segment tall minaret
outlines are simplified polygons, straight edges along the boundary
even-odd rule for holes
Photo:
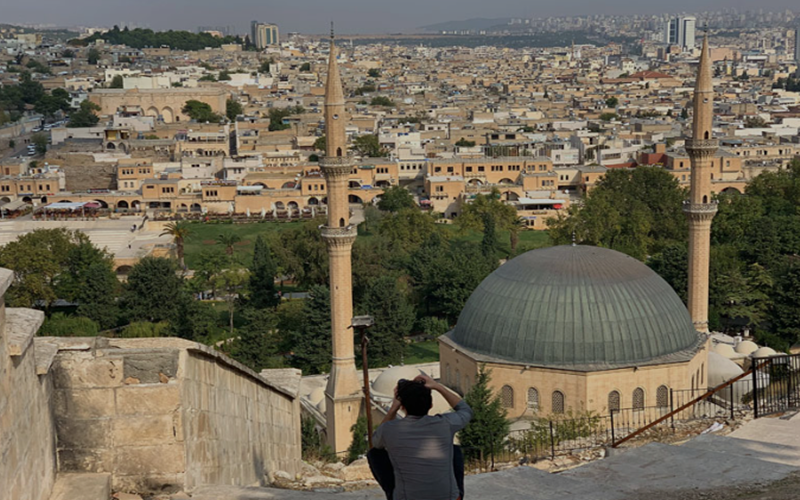
[[[329,256],[332,336],[332,367],[326,391],[327,432],[329,443],[335,452],[346,451],[351,441],[351,428],[360,413],[361,403],[360,387],[355,367],[353,331],[350,327],[353,315],[352,290],[351,252],[357,233],[356,226],[349,223],[348,179],[355,162],[348,156],[345,131],[346,115],[343,87],[336,60],[333,29],[332,29],[327,83],[325,96],[326,154],[319,162],[326,179],[328,220],[326,226],[321,226],[322,236],[327,243]]]
[[[717,212],[717,203],[711,199],[711,162],[718,149],[718,143],[712,137],[714,95],[710,54],[708,44],[707,32],[703,44],[694,96],[693,137],[686,144],[686,149],[691,161],[691,178],[690,199],[684,203],[684,212],[688,218],[689,229],[688,309],[696,330],[708,333],[709,268],[710,254],[710,236],[712,220]]]

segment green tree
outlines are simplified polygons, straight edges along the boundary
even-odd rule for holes
[[[386,189],[385,189],[377,205],[380,210],[390,212],[397,212],[404,209],[413,209],[417,207],[417,205],[412,194],[406,189],[400,186],[392,186]]]
[[[216,242],[220,244],[224,247],[226,255],[230,257],[234,256],[235,248],[236,244],[240,242],[241,238],[238,234],[231,232],[224,232],[226,233],[221,233],[216,237]]]
[[[180,310],[185,304],[187,298],[183,285],[183,279],[178,275],[175,262],[168,259],[147,256],[134,265],[129,274],[122,297],[123,308],[129,321],[144,321],[155,322],[168,321],[174,327],[176,321],[180,321]]]
[[[279,324],[280,331],[291,331],[291,341],[294,348],[294,355],[291,362],[293,366],[299,368],[307,375],[327,372],[330,368],[331,331],[330,312],[330,294],[328,288],[323,286],[314,286],[309,289],[309,294],[303,305],[300,317],[295,316],[288,323],[284,318],[283,325]]]
[[[367,134],[355,138],[353,141],[353,148],[358,154],[364,157],[373,157],[371,158],[386,157],[389,155],[389,151],[382,147],[379,142],[377,135]]]
[[[486,213],[483,215],[484,221],[483,225],[484,227],[484,233],[481,242],[481,251],[487,259],[494,259],[496,255],[497,245],[496,224],[495,219],[490,213]]]
[[[133,322],[126,326],[120,333],[120,337],[125,338],[150,338],[165,337],[169,335],[170,329],[170,324],[166,322],[153,323],[149,322]]]
[[[321,236],[318,226],[323,222],[320,218],[305,223],[298,227],[294,227],[280,232],[280,241],[272,249],[277,262],[283,273],[294,277],[295,281],[302,287],[309,287],[313,285],[325,285],[328,281],[328,253],[327,246]]]
[[[351,427],[352,439],[351,444],[348,449],[348,462],[352,462],[365,455],[368,450],[368,442],[367,438],[368,428],[366,416],[360,415],[357,419],[356,423]]]
[[[609,121],[616,120],[619,116],[615,113],[614,113],[608,112],[610,113],[603,113],[599,116],[600,120],[608,122]]]
[[[119,312],[116,301],[119,283],[110,265],[103,261],[91,264],[84,273],[84,285],[76,297],[78,304],[77,314],[91,319],[104,329],[113,328],[118,324]]]
[[[800,304],[800,259],[796,255],[785,258],[779,268],[774,291],[775,296],[773,320],[775,324],[775,332],[780,340],[782,345],[776,345],[777,349],[785,348],[800,342],[800,308],[796,305]]]
[[[269,58],[261,63],[259,70],[260,73],[270,73],[271,71],[271,65],[275,64],[275,62],[273,58]]]
[[[250,290],[249,305],[257,309],[274,308],[280,304],[281,300],[277,293],[275,285],[275,277],[277,273],[277,268],[272,258],[271,252],[266,240],[263,235],[259,235],[256,239],[254,246],[253,259],[250,269],[249,292]]]
[[[99,61],[101,57],[101,53],[95,48],[91,48],[87,53],[87,60],[88,64],[92,65],[96,65]]]
[[[512,245],[512,252],[516,250],[516,245],[514,241],[518,227],[518,218],[516,209],[512,206],[502,202],[500,192],[496,187],[488,195],[478,194],[470,203],[465,205],[457,221],[461,231],[476,230],[485,232],[487,221],[492,220],[495,230],[509,231]]]
[[[378,233],[394,251],[401,250],[405,252],[413,251],[433,234],[441,231],[432,216],[415,208],[407,208],[385,215],[378,224]]]
[[[607,98],[605,102],[607,107],[610,108],[616,108],[619,103],[619,102],[618,98],[612,96],[612,97]]]
[[[66,337],[90,337],[97,336],[99,332],[97,323],[86,317],[74,316],[67,315],[63,313],[55,313],[46,319],[39,331],[38,335],[43,336]]]
[[[327,147],[326,136],[322,135],[324,136],[318,137],[314,143],[314,148],[315,150],[325,152]]]
[[[639,167],[635,169],[609,170],[585,198],[582,205],[574,204],[570,207],[569,215],[547,220],[550,237],[557,244],[569,244],[575,238],[581,243],[614,249],[643,260],[649,255],[654,255],[673,243],[685,241],[687,232],[687,223],[681,207],[686,194],[676,178],[669,172],[658,167]]]
[[[31,141],[34,144],[36,153],[38,155],[43,155],[46,153],[48,144],[48,138],[45,134],[41,133],[37,133],[32,136]]]
[[[287,109],[277,108],[271,108],[268,114],[269,122],[269,131],[277,131],[289,129],[291,125],[283,123],[283,120],[291,115],[291,110]]]
[[[231,265],[215,275],[213,279],[215,289],[223,292],[223,298],[227,306],[229,321],[229,332],[232,337],[234,333],[234,316],[236,303],[239,302],[243,291],[249,281],[249,272],[244,268],[238,265]]]
[[[112,79],[109,85],[109,88],[116,89],[120,89],[124,88],[124,80],[122,75],[115,75]]]
[[[87,99],[81,102],[79,109],[71,114],[67,127],[73,128],[88,127],[93,127],[99,122],[99,118],[95,112],[100,111],[100,106],[92,102]]]
[[[217,80],[220,81],[230,81],[231,77],[229,72],[225,70],[222,70],[218,75]]]
[[[299,69],[300,72],[307,72],[311,71],[311,64],[307,62],[301,65]]]
[[[226,114],[227,118],[231,121],[235,121],[238,116],[244,114],[243,106],[236,100],[229,98],[226,102]]]
[[[460,147],[473,147],[477,144],[475,143],[477,142],[468,140],[462,137],[455,144],[455,146]]]
[[[370,339],[367,350],[368,354],[368,361],[371,367],[377,367],[400,363],[405,350],[405,338],[410,332],[415,320],[415,315],[413,307],[409,302],[406,294],[401,288],[396,276],[385,274],[370,282],[360,306],[361,312],[373,316],[375,323],[367,332]]]
[[[493,395],[489,386],[491,371],[481,365],[474,384],[466,395],[465,400],[474,412],[471,420],[463,430],[459,432],[459,440],[464,452],[465,459],[477,459],[483,464],[487,463],[492,455],[501,451],[503,443],[509,431],[509,424],[506,411],[502,406],[499,396]]]
[[[372,68],[368,70],[368,76],[371,78],[378,78],[382,75],[380,69],[376,68]]]
[[[689,115],[688,110],[687,108],[683,108],[681,111],[680,118],[683,120],[687,120],[689,119]]]
[[[519,240],[519,233],[527,228],[527,221],[520,217],[515,217],[513,220],[509,221],[508,226],[510,241],[511,254],[516,256]]]
[[[394,107],[396,105],[392,100],[385,96],[377,96],[372,98],[370,105],[373,106]]]
[[[191,228],[188,222],[181,221],[166,223],[163,231],[159,236],[169,236],[172,238],[176,248],[176,254],[178,261],[178,265],[180,269],[186,269],[184,254],[185,240],[191,233]]]
[[[209,104],[195,100],[187,101],[181,111],[192,119],[198,122],[218,122],[222,120],[221,116],[214,112]]]
[[[284,357],[281,355],[282,341],[277,328],[277,317],[274,311],[248,308],[243,310],[245,325],[237,330],[239,336],[231,343],[230,353],[233,358],[258,372],[264,369],[285,367]]]

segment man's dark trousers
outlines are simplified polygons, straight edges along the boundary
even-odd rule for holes
[[[372,473],[375,478],[385,493],[388,500],[393,500],[393,491],[395,486],[394,471],[387,451],[383,449],[378,449],[372,448],[367,454],[367,459]],[[453,451],[453,465],[456,482],[459,490],[460,499],[464,500],[464,458],[460,446],[454,444]]]

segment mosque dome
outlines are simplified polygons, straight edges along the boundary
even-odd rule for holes
[[[756,358],[770,357],[778,354],[774,349],[767,347],[762,347],[756,350],[757,351],[752,352],[751,357]]]
[[[758,345],[751,341],[743,341],[735,346],[735,351],[740,354],[750,355],[751,354],[759,349]]]
[[[685,306],[669,284],[643,263],[617,251],[591,246],[559,246],[530,251],[506,263],[486,278],[472,294],[462,311],[455,329],[446,334],[454,344],[491,360],[550,367],[568,367],[591,370],[635,365],[656,362],[681,361],[693,356],[702,341],[692,322]]]
[[[735,358],[739,355],[730,344],[718,344],[713,348],[713,352],[722,356],[729,359]]]
[[[396,366],[384,370],[375,380],[371,386],[373,393],[378,396],[382,396],[391,399],[394,397],[394,390],[399,380],[402,379],[412,380],[423,372],[417,368],[410,366]]]

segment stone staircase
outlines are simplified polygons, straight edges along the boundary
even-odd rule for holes
[[[470,476],[465,479],[466,497],[474,499],[519,500],[534,498],[538,500],[627,500],[643,498],[672,498],[677,491],[700,491],[768,484],[779,481],[800,470],[800,414],[790,419],[765,418],[750,422],[728,436],[703,435],[677,446],[654,443],[636,448],[613,451],[609,457],[557,474],[552,474],[529,467],[519,467],[499,472]],[[192,495],[193,500],[378,500],[385,498],[380,490],[367,490],[349,493],[315,492],[300,492],[262,488],[219,487],[202,487]]]

